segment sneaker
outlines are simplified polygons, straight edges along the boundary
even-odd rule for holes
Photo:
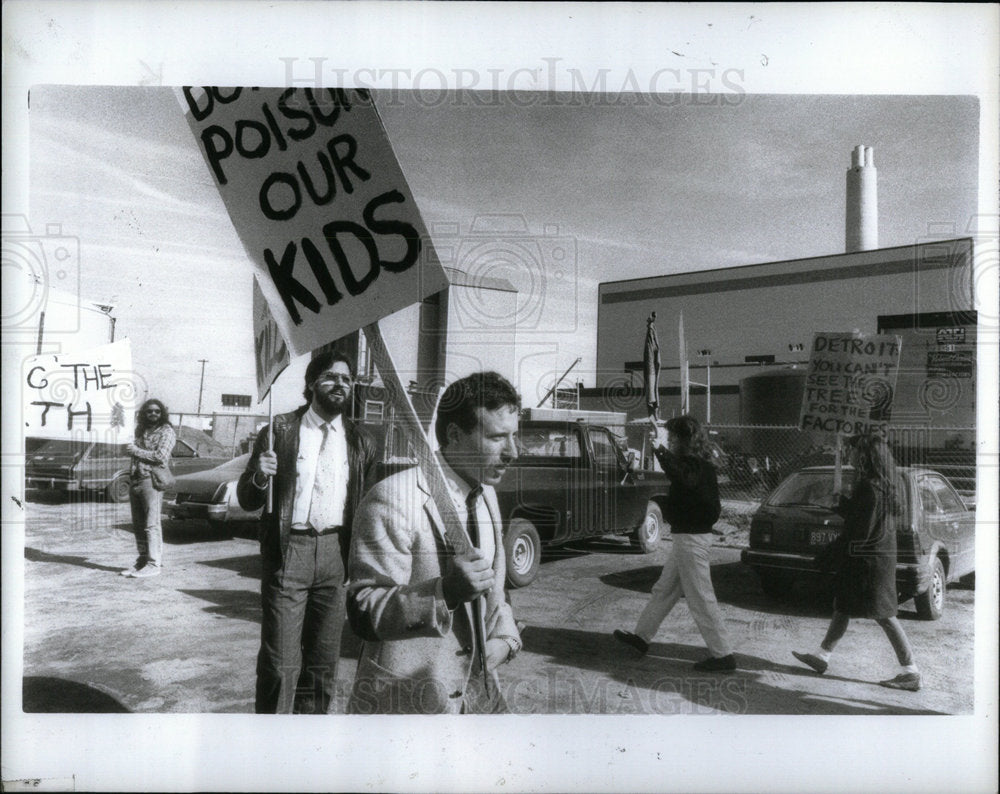
[[[161,570],[160,566],[151,564],[148,564],[131,574],[131,578],[146,578],[156,576],[160,574]]]
[[[828,669],[828,663],[819,657],[812,654],[801,653],[792,650],[792,655],[799,661],[813,669],[816,673],[821,675]]]
[[[620,630],[614,630],[613,635],[616,640],[632,647],[641,654],[646,654],[649,648],[649,643],[634,633]]]
[[[736,660],[734,654],[730,654],[720,657],[710,657],[696,663],[692,666],[695,671],[734,671],[737,667]]]
[[[133,577],[135,573],[146,565],[146,561],[142,558],[138,558],[134,564],[129,568],[121,571],[120,575],[124,577]]]
[[[921,677],[919,672],[914,673],[901,673],[891,679],[880,681],[880,685],[884,687],[909,691],[918,691],[921,687]]]

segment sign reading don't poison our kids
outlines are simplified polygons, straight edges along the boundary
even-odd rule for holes
[[[200,149],[248,255],[258,269],[260,287],[292,356],[303,354],[444,289],[448,283],[369,92],[345,89],[184,87],[178,95]]]

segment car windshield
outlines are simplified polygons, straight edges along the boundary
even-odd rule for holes
[[[578,436],[570,430],[558,426],[521,428],[518,437],[518,453],[520,458],[528,459],[542,457],[572,458],[579,459],[581,455]]]
[[[805,471],[796,473],[779,485],[767,500],[769,506],[810,506],[828,508],[834,507],[837,501],[833,494],[833,470]],[[844,469],[842,490],[846,496],[849,490],[850,482],[849,470]]]

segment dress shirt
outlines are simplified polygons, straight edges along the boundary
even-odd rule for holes
[[[439,455],[442,470],[457,513],[463,527],[467,527],[468,521],[467,499],[472,487],[450,467],[444,457]],[[495,530],[492,516],[486,504],[484,495],[481,494],[477,501],[477,517],[479,529],[479,549],[483,557],[493,563],[496,553]]]
[[[328,425],[330,436],[327,453],[334,456],[335,483],[332,492],[331,500],[333,508],[332,513],[340,518],[331,525],[343,524],[343,511],[346,503],[349,474],[348,449],[342,419],[339,415],[327,423],[310,406],[300,421],[298,457],[296,463],[296,483],[292,519],[292,528],[309,528],[309,514],[319,455],[323,437],[323,424]],[[313,527],[319,531],[329,527]]]

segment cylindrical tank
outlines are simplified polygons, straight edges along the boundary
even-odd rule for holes
[[[788,427],[797,427],[803,398],[806,376],[806,368],[788,368],[764,371],[740,379],[740,423],[743,427],[742,434],[742,445],[744,453],[769,458],[787,458],[808,449],[812,440],[804,433]],[[753,426],[777,426],[790,429],[756,428]]]

